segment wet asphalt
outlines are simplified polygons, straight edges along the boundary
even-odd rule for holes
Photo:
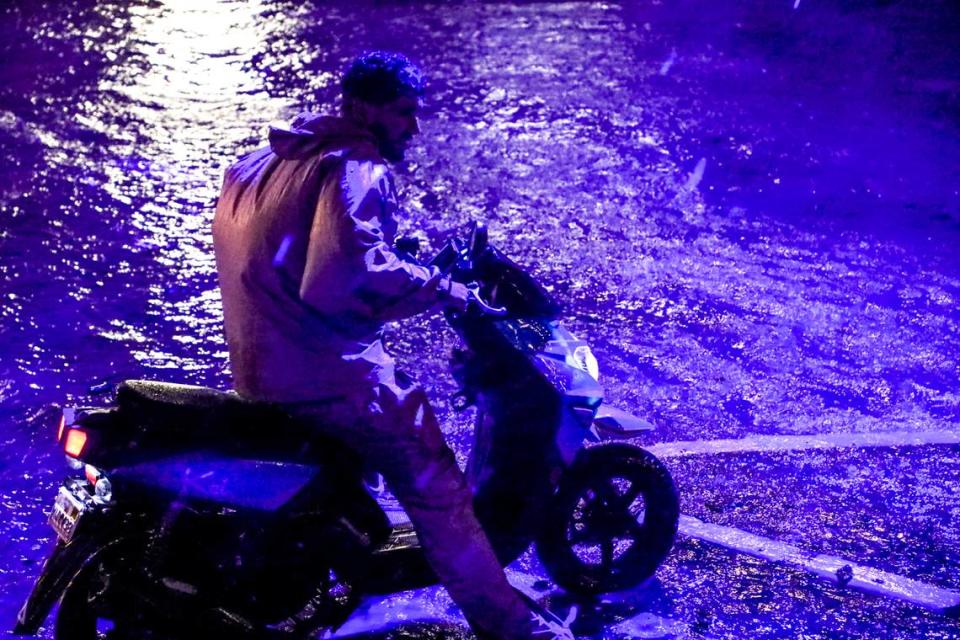
[[[594,347],[609,403],[652,420],[658,429],[637,444],[737,440],[759,435],[904,434],[900,446],[847,446],[666,456],[686,515],[960,594],[960,446],[908,442],[909,436],[960,429],[960,262],[955,251],[960,235],[960,70],[953,44],[960,18],[950,2],[697,2],[475,3],[459,6],[381,2],[297,3],[75,2],[11,2],[0,11],[4,48],[0,63],[0,207],[0,421],[3,521],[0,525],[0,625],[8,629],[53,538],[43,515],[64,472],[44,409],[51,403],[100,403],[91,386],[147,377],[226,388],[229,381],[208,229],[222,169],[259,142],[269,121],[334,103],[337,70],[353,55],[370,46],[402,49],[425,65],[432,82],[420,144],[397,171],[409,210],[405,226],[434,248],[474,218],[488,221],[492,242],[535,273],[565,303],[565,324]],[[683,534],[654,579],[628,592],[577,604],[577,633],[596,638],[960,638],[960,623],[938,611],[694,538]],[[339,635],[389,638],[470,637],[464,622],[442,590],[432,589],[366,602]],[[435,317],[399,323],[388,338],[399,361],[429,388],[459,457],[465,459],[471,415],[448,410],[450,331]],[[550,583],[532,553],[510,568],[511,579],[563,616],[575,604]]]

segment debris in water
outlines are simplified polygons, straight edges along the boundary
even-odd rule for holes
[[[691,191],[697,187],[701,181],[703,177],[707,161],[706,158],[701,158],[696,165],[694,170],[689,177],[684,187],[684,190]]]
[[[695,611],[695,620],[691,628],[695,632],[701,634],[707,631],[716,615],[702,606]]]
[[[625,635],[630,638],[659,639],[688,636],[690,630],[695,630],[698,634],[705,632],[710,623],[710,619],[714,616],[708,614],[701,619],[698,613],[698,619],[690,629],[682,621],[661,617],[649,612],[644,612],[637,615],[613,626],[609,629],[618,634]]]
[[[672,49],[670,54],[668,58],[662,65],[659,72],[660,76],[665,76],[669,71],[673,65],[677,58],[676,49]]]
[[[837,569],[836,574],[838,582],[840,586],[845,586],[852,580],[853,576],[853,570],[851,565],[847,564]]]

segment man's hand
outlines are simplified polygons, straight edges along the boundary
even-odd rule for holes
[[[440,283],[441,298],[441,302],[445,308],[460,312],[465,311],[471,294],[468,288],[463,284],[448,278]]]

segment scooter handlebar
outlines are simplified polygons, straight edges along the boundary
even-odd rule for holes
[[[457,266],[461,258],[461,253],[455,241],[451,241],[446,244],[437,254],[426,263],[429,266],[433,266],[438,268],[442,274],[447,275],[451,273]]]

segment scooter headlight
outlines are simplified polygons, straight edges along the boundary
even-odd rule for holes
[[[582,345],[575,348],[573,352],[573,357],[578,367],[587,373],[595,380],[599,381],[599,366],[596,358],[589,347],[590,346]]]

